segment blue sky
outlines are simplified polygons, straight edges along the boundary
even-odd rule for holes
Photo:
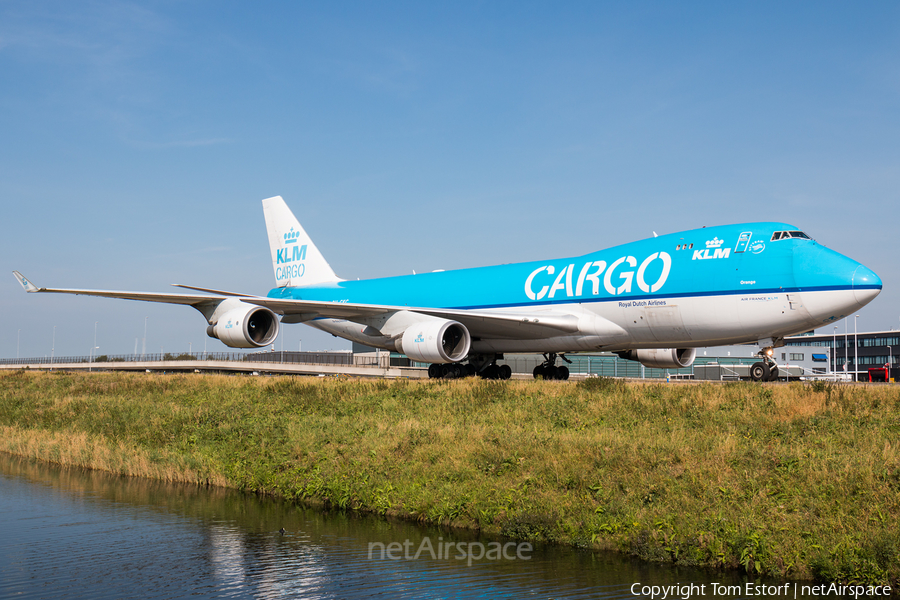
[[[456,3],[4,2],[0,4],[0,205],[5,231],[0,240],[1,262],[45,286],[164,291],[175,282],[263,294],[274,284],[260,199],[282,194],[340,277],[364,278],[576,255],[660,233],[741,221],[778,220],[796,224],[822,243],[872,267],[884,279],[884,292],[859,314],[859,331],[900,327],[897,212],[900,183],[900,4],[891,3],[460,2]],[[204,319],[193,309],[95,298],[26,295],[10,274],[0,289],[0,357],[49,355],[56,325],[56,356],[88,354],[97,322],[99,353],[130,353],[148,321],[147,351],[225,350],[220,342],[206,338]],[[285,349],[341,349],[349,344],[295,324],[284,328]]]

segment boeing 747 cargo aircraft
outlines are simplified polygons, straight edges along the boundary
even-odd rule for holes
[[[698,347],[752,343],[761,345],[760,359],[751,369],[753,380],[773,380],[779,372],[771,358],[772,349],[783,344],[783,338],[834,322],[861,309],[879,294],[883,283],[875,273],[863,265],[821,245],[793,225],[771,222],[718,226],[653,237],[576,257],[366,280],[340,280],[280,196],[263,201],[276,285],[266,297],[180,285],[199,294],[184,294],[41,288],[14,271],[26,291],[88,295],[194,306],[208,320],[207,334],[234,348],[262,347],[274,343],[281,323],[303,323],[365,345],[402,353],[414,360],[430,364],[431,377],[475,376],[505,379],[510,377],[510,367],[496,363],[506,353],[543,353],[547,360],[533,371],[536,378],[568,379],[567,367],[555,363],[567,353],[604,350],[658,369],[691,366]]]

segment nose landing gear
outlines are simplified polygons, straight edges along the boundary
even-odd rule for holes
[[[773,347],[767,347],[760,350],[758,354],[762,360],[751,365],[750,370],[750,377],[752,381],[777,381],[779,374],[779,369],[772,357],[773,351]]]

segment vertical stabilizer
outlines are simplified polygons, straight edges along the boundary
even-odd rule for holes
[[[312,285],[340,281],[286,204],[280,196],[262,200],[277,287]]]

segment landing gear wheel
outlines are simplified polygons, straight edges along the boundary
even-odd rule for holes
[[[488,379],[494,380],[499,378],[500,372],[499,368],[496,364],[492,364],[485,368],[482,374],[483,378]]]
[[[509,365],[501,365],[499,368],[499,378],[502,380],[508,380],[511,378],[512,370]]]
[[[770,373],[769,366],[764,362],[757,362],[750,366],[750,377],[752,381],[768,381]]]
[[[471,364],[467,364],[466,366],[465,364],[465,376],[468,377],[475,376],[477,373],[475,366]]]
[[[539,376],[546,380],[568,380],[569,376],[569,369],[565,366],[556,366],[556,359],[560,358],[568,363],[573,362],[561,354],[550,353],[544,355],[545,361],[534,369],[533,374],[536,380]]]
[[[769,375],[767,381],[777,381],[779,376],[779,369],[777,365],[773,364],[769,366]]]
[[[431,364],[428,368],[428,372],[429,378],[439,378],[442,376],[441,369],[441,364]]]

